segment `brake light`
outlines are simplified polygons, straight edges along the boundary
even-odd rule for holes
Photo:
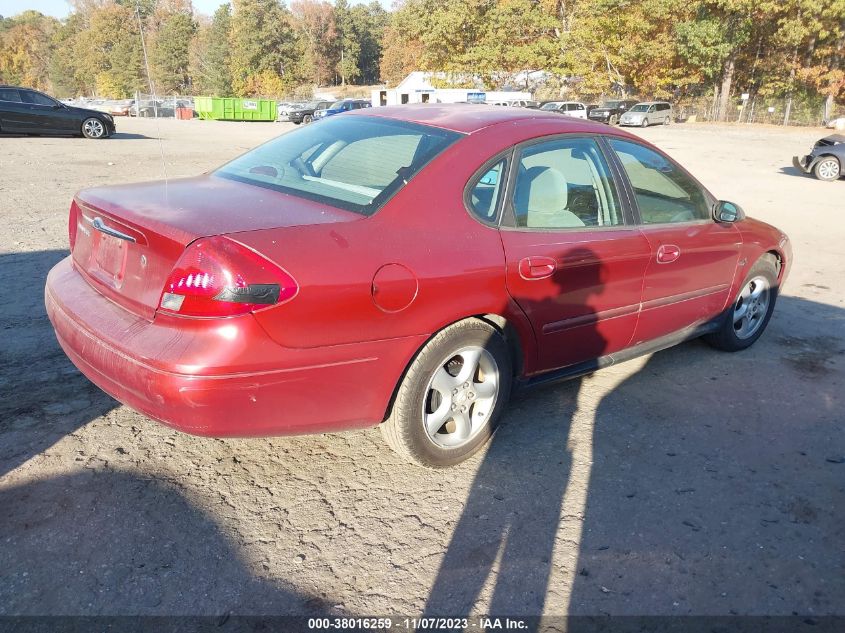
[[[159,310],[184,316],[205,317],[221,317],[238,315],[258,310],[290,300],[298,293],[298,287],[294,279],[285,271],[269,260],[239,243],[224,236],[198,239],[186,249],[175,266],[163,290],[159,306]]]
[[[79,217],[79,209],[74,199],[70,205],[68,224],[68,229],[70,249],[73,250],[76,241]]]

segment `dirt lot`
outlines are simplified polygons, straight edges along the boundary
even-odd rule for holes
[[[786,229],[794,243],[796,262],[767,334],[746,353],[724,355],[696,341],[577,381],[535,390],[514,401],[490,449],[458,468],[437,473],[405,465],[386,448],[377,429],[340,435],[244,440],[205,439],[178,434],[116,403],[82,377],[60,351],[43,309],[43,282],[49,268],[66,255],[67,209],[74,190],[92,185],[161,178],[163,152],[169,177],[198,174],[289,128],[290,124],[238,124],[167,121],[160,123],[161,146],[155,121],[119,120],[119,134],[110,140],[10,137],[0,139],[0,277],[4,293],[0,360],[0,614],[129,614],[322,613],[412,615],[424,611],[456,616],[472,612],[518,614],[845,614],[845,384],[845,182],[824,183],[798,175],[790,165],[791,155],[806,152],[823,131],[681,125],[637,131],[679,159],[719,196],[741,203],[748,213]]]

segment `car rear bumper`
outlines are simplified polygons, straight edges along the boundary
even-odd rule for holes
[[[159,316],[151,322],[136,316],[103,297],[85,282],[67,257],[49,272],[45,290],[45,304],[60,345],[74,364],[93,382],[119,401],[160,422],[187,433],[212,436],[262,436],[337,431],[374,425],[383,420],[396,383],[407,363],[426,337],[414,337],[310,349],[293,349],[280,346],[269,337],[251,314],[227,319],[183,319]]]

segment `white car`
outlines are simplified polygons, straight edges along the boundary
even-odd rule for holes
[[[540,107],[541,110],[552,111],[576,118],[587,119],[587,108],[585,104],[581,102],[569,101],[554,101],[552,102],[547,102]]]

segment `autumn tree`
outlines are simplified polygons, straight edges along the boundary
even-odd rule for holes
[[[50,63],[53,53],[52,39],[55,33],[60,27],[58,20],[35,11],[26,11],[15,17],[3,20],[0,29],[0,82],[15,84],[46,90],[50,89],[50,79],[49,75]]]

